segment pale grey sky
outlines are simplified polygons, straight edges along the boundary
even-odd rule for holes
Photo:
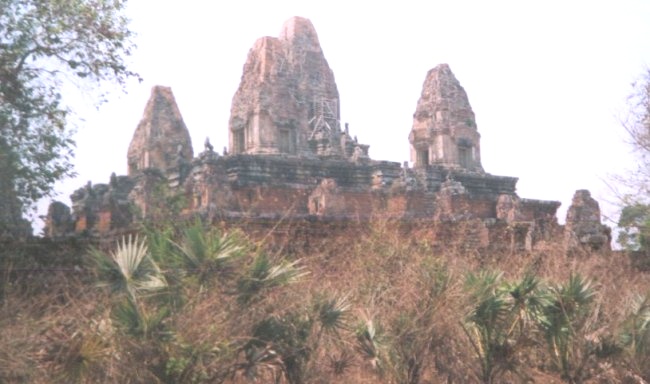
[[[218,149],[227,144],[227,129],[231,100],[239,84],[247,54],[257,37],[278,35],[284,21],[292,16],[309,17],[317,30],[323,51],[335,75],[340,95],[342,121],[349,122],[351,133],[370,146],[371,158],[403,162],[409,158],[408,134],[426,72],[440,63],[448,63],[467,92],[477,119],[484,170],[493,174],[519,177],[518,194],[522,197],[561,201],[560,222],[575,190],[587,188],[598,198],[607,199],[609,194],[602,180],[610,173],[619,173],[635,164],[616,116],[625,111],[625,100],[631,90],[630,85],[650,63],[650,1],[635,0],[589,1],[371,1],[269,1],[133,0],[128,9],[139,46],[131,61],[145,81],[129,85],[128,94],[115,93],[100,109],[93,109],[92,100],[68,99],[84,120],[77,135],[76,168],[79,177],[58,184],[59,199],[69,204],[68,194],[88,182],[107,183],[110,173],[126,174],[126,151],[153,85],[171,86],[194,142],[195,152],[200,151],[206,135]]]

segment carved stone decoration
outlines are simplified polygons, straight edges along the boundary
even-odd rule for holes
[[[517,222],[522,220],[520,210],[521,206],[520,199],[515,195],[503,194],[498,197],[496,207],[496,211],[497,219],[503,220],[508,223],[512,223]]]
[[[436,205],[434,217],[434,220],[440,222],[465,220],[472,217],[471,210],[471,203],[469,195],[466,190],[460,182],[450,179],[449,179],[441,184],[440,190],[436,195]]]
[[[135,131],[128,150],[128,175],[134,175],[140,173],[143,169],[156,168],[164,172],[169,168],[189,163],[193,157],[193,150],[189,132],[183,120],[170,87],[153,86],[150,98],[145,108],[143,116]]]
[[[582,248],[588,250],[611,250],[611,232],[610,228],[602,224],[599,205],[597,201],[592,198],[589,190],[577,190],[573,196],[572,203],[567,212],[565,228],[565,246],[568,252]]]
[[[344,221],[353,220],[364,223],[379,217],[400,220],[408,227],[422,225],[431,229],[435,241],[472,248],[504,245],[515,251],[528,250],[562,230],[554,217],[559,203],[519,198],[516,194],[517,177],[491,175],[482,171],[480,160],[479,136],[467,95],[447,65],[443,64],[428,72],[415,115],[410,140],[414,165],[369,159],[368,146],[359,142],[347,125],[342,130],[339,120],[339,95],[332,71],[325,59],[313,26],[309,20],[295,17],[285,23],[279,36],[260,38],[249,53],[239,88],[233,98],[229,126],[230,149],[219,155],[206,137],[201,154],[194,158],[190,137],[170,88],[155,86],[128,150],[129,176],[111,175],[109,184],[88,184],[71,195],[73,232],[108,236],[135,229],[140,221],[182,220],[198,215],[210,222],[236,222],[244,218],[258,219],[261,226],[280,217],[291,216],[308,225],[319,221],[313,216]],[[577,244],[604,244],[600,224],[589,227],[577,212],[567,225]],[[49,235],[56,236],[66,231],[66,208],[54,205],[50,217]]]
[[[314,190],[310,195],[308,199],[308,210],[310,215],[323,216],[340,216],[345,214],[346,210],[345,198],[339,193],[338,187],[336,181],[333,179],[324,179]]]
[[[316,31],[309,19],[294,17],[285,22],[278,37],[264,37],[257,40],[249,52],[239,87],[233,98],[229,126],[229,152],[233,154],[283,154],[304,156],[351,157],[353,148],[349,131],[343,132],[340,125],[339,95],[334,76],[322,51]]]
[[[428,71],[414,115],[413,125],[409,138],[411,145],[411,161],[418,167],[425,167],[432,164],[478,172],[483,172],[480,157],[480,135],[477,130],[475,116],[465,91],[456,78],[447,64],[441,64]]]

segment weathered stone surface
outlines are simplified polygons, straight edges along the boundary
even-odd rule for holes
[[[573,196],[572,203],[567,212],[565,228],[565,246],[567,251],[571,251],[582,248],[592,250],[609,250],[611,241],[611,232],[610,228],[602,224],[600,210],[598,202],[592,198],[589,190],[577,190]]]
[[[409,138],[411,145],[411,160],[416,166],[426,166],[430,164],[436,164],[449,168],[458,168],[466,170],[482,172],[480,157],[480,136],[477,130],[475,117],[465,91],[456,78],[447,64],[442,64],[428,71],[414,115],[413,125]]]
[[[332,72],[324,57],[314,28],[308,20],[294,17],[285,24],[278,38],[265,37],[257,41],[249,54],[240,86],[233,99],[229,129],[230,147],[221,157],[206,138],[203,151],[194,159],[189,136],[169,88],[155,87],[129,149],[129,176],[112,176],[109,184],[88,185],[73,194],[73,218],[76,232],[109,233],[132,227],[141,220],[171,220],[198,215],[212,222],[265,223],[291,221],[316,224],[308,232],[327,222],[364,224],[380,218],[414,228],[427,227],[433,241],[465,248],[494,247],[512,251],[529,250],[561,230],[555,217],[559,202],[520,199],[516,193],[517,178],[491,175],[482,171],[479,153],[479,137],[467,96],[447,65],[442,65],[429,72],[414,119],[411,143],[414,149],[424,148],[425,152],[415,157],[417,166],[370,159],[367,147],[350,136],[348,125],[341,129],[338,112],[338,93]],[[62,232],[53,230],[52,237]]]
[[[324,179],[314,191],[310,195],[308,201],[309,214],[319,216],[338,216],[345,215],[345,211],[346,209],[344,196],[340,194],[336,181],[333,179]]]
[[[497,219],[503,220],[508,223],[512,223],[514,222],[521,221],[522,219],[520,204],[520,200],[516,195],[503,194],[498,197],[496,208],[496,215]]]
[[[128,229],[134,222],[133,212],[138,202],[130,198],[130,193],[134,187],[136,180],[128,176],[117,176],[112,173],[109,184],[93,184],[89,182],[83,187],[77,190],[70,196],[72,203],[72,216],[75,232],[106,232],[116,229]],[[50,207],[51,210],[62,211],[61,207]]]
[[[164,171],[171,167],[178,167],[189,163],[193,157],[193,150],[190,136],[170,88],[156,85],[152,90],[150,98],[145,108],[143,116],[135,131],[134,135],[128,150],[128,174],[133,176],[144,169],[156,168]]]
[[[348,129],[342,131],[340,126],[339,95],[333,74],[323,53],[315,30],[309,19],[294,17],[285,22],[278,38],[264,37],[257,40],[248,55],[239,88],[233,98],[229,128],[230,154],[283,154],[307,156],[321,155],[350,157],[356,154],[355,159],[367,154],[367,146],[358,149],[358,143],[350,137]]]
[[[434,216],[434,220],[439,221],[451,221],[451,222],[470,219],[473,215],[471,210],[470,199],[464,186],[459,182],[452,179],[448,179],[441,185],[440,190],[436,196],[436,211]]]

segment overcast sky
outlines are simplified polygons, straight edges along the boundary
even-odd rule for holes
[[[561,201],[560,222],[576,189],[589,189],[600,200],[611,198],[603,181],[610,173],[619,173],[635,165],[617,116],[625,112],[625,99],[631,92],[631,84],[650,63],[650,1],[637,0],[587,1],[336,1],[273,1],[133,0],[128,9],[138,48],[132,58],[133,69],[143,77],[143,83],[132,82],[125,94],[117,92],[98,110],[92,107],[93,100],[68,99],[82,121],[77,135],[76,168],[79,177],[58,184],[59,199],[69,204],[69,194],[87,182],[107,183],[111,172],[126,174],[126,152],[153,85],[171,86],[194,143],[195,153],[201,152],[206,135],[218,150],[227,144],[227,130],[231,101],[240,81],[247,54],[257,37],[278,35],[284,21],[293,16],[308,17],[314,24],[327,60],[334,73],[340,95],[341,120],[350,124],[351,133],[369,145],[372,159],[402,161],[409,160],[408,136],[426,72],[440,63],[448,63],[470,98],[482,139],[481,154],[484,169],[491,174],[519,177],[518,194],[522,197]]]

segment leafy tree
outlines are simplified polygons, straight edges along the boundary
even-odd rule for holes
[[[636,168],[631,170],[625,175],[615,177],[614,181],[618,187],[627,189],[628,193],[619,193],[620,200],[623,207],[618,225],[621,229],[618,241],[623,247],[629,250],[646,250],[647,245],[647,225],[650,218],[650,161],[650,67],[633,85],[633,90],[628,99],[628,112],[622,124],[628,135],[629,142],[637,158]]]
[[[631,187],[636,191],[635,196],[626,196],[634,201],[645,200],[650,194],[650,67],[633,85],[633,90],[628,99],[628,113],[622,124],[628,134],[629,140],[638,157],[637,169],[632,171],[625,181]],[[637,198],[642,196],[642,200]]]
[[[624,207],[619,218],[618,225],[621,229],[618,236],[618,241],[621,246],[628,250],[642,250],[646,251],[650,250],[650,205],[637,203],[630,205]]]
[[[30,206],[37,200],[51,193],[54,182],[72,174],[73,143],[69,121],[71,111],[63,102],[63,87],[70,84],[86,90],[107,82],[123,87],[128,79],[137,75],[127,69],[125,58],[130,55],[134,46],[132,42],[133,33],[128,29],[128,21],[123,14],[126,0],[0,0],[0,162],[0,200],[11,202],[10,206],[0,203],[0,215],[6,215],[9,210],[15,213],[17,204],[23,207]]]

